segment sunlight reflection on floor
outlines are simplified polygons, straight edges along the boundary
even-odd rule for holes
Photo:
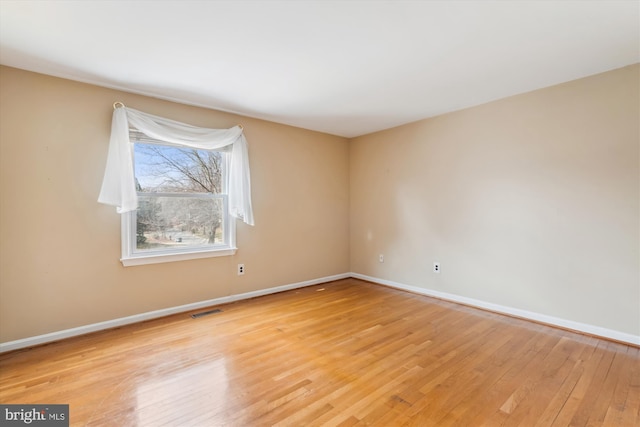
[[[136,391],[138,426],[157,425],[179,421],[181,419],[193,421],[204,407],[209,408],[206,414],[200,414],[204,417],[209,417],[224,408],[228,402],[225,401],[229,384],[225,358],[220,358],[205,364],[192,366],[177,371],[167,378],[164,374],[162,380],[152,380],[138,386]]]

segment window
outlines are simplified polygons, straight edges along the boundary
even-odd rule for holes
[[[247,141],[239,124],[228,129],[211,129],[199,127],[156,116],[126,107],[121,102],[115,102],[107,160],[98,202],[113,206],[122,218],[122,261],[125,266],[218,256],[235,254],[235,220],[240,220],[250,226],[254,225],[251,197],[251,182]]]
[[[235,226],[228,214],[227,175],[229,156],[227,152],[173,146],[151,138],[135,130],[130,130],[129,135],[133,148],[133,161],[136,191],[138,198],[138,209],[122,215],[122,262],[126,266],[235,254]]]

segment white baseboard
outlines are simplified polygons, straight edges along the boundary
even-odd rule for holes
[[[396,282],[364,275],[357,273],[351,273],[351,277],[356,278],[391,287],[466,305],[480,308],[499,313],[513,316],[567,329],[613,340],[640,346],[640,336],[630,334],[605,328],[564,319],[519,309],[500,305],[461,296],[403,284]]]
[[[319,284],[351,277],[449,301],[480,308],[495,312],[509,315],[605,338],[640,346],[640,336],[638,336],[609,329],[500,305],[451,294],[403,284],[396,282],[355,273],[344,273],[336,275],[240,294],[227,296],[139,314],[32,337],[8,342],[0,343],[0,353],[29,347],[89,333],[113,328],[179,313],[285,291]]]
[[[271,288],[223,297],[139,314],[55,332],[8,342],[0,343],[0,353],[29,347],[89,333],[113,328],[179,313],[251,298],[314,285],[347,278],[352,276],[348,273],[344,273],[338,275],[330,276]]]

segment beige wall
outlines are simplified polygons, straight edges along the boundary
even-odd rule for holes
[[[351,271],[361,274],[623,332],[640,336],[639,200],[640,196],[639,148],[639,66],[635,65],[354,139],[350,144]],[[432,262],[440,261],[442,273],[432,274]],[[385,263],[378,263],[378,254],[385,254]]]
[[[357,273],[632,334],[640,335],[640,270],[639,69],[636,65],[350,140],[211,110],[182,105],[0,66],[0,343],[161,309],[353,271]],[[202,126],[223,128],[242,123],[249,143],[256,227],[238,224],[238,252],[236,256],[125,268],[120,264],[120,221],[113,208],[96,203],[105,163],[112,108],[116,99],[137,109]],[[247,275],[236,276],[236,263],[246,263]],[[435,259],[443,264],[440,276],[430,272]],[[385,263],[378,263],[378,254],[385,254]]]
[[[348,143],[346,139],[220,112],[178,104],[3,67],[0,77],[0,343],[170,307],[349,272],[348,229]],[[239,249],[235,256],[124,268],[120,262],[120,220],[114,209],[97,203],[106,157],[113,101],[121,101],[136,109],[205,127],[224,128],[242,123],[249,143],[256,227],[238,223],[237,242]],[[246,264],[247,275],[236,276],[236,263]]]

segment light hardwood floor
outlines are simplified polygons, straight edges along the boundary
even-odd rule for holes
[[[351,279],[218,306],[224,311],[194,320],[186,313],[0,355],[0,403],[70,403],[71,425],[106,426],[351,426],[355,425],[404,426],[640,426],[640,349]]]

